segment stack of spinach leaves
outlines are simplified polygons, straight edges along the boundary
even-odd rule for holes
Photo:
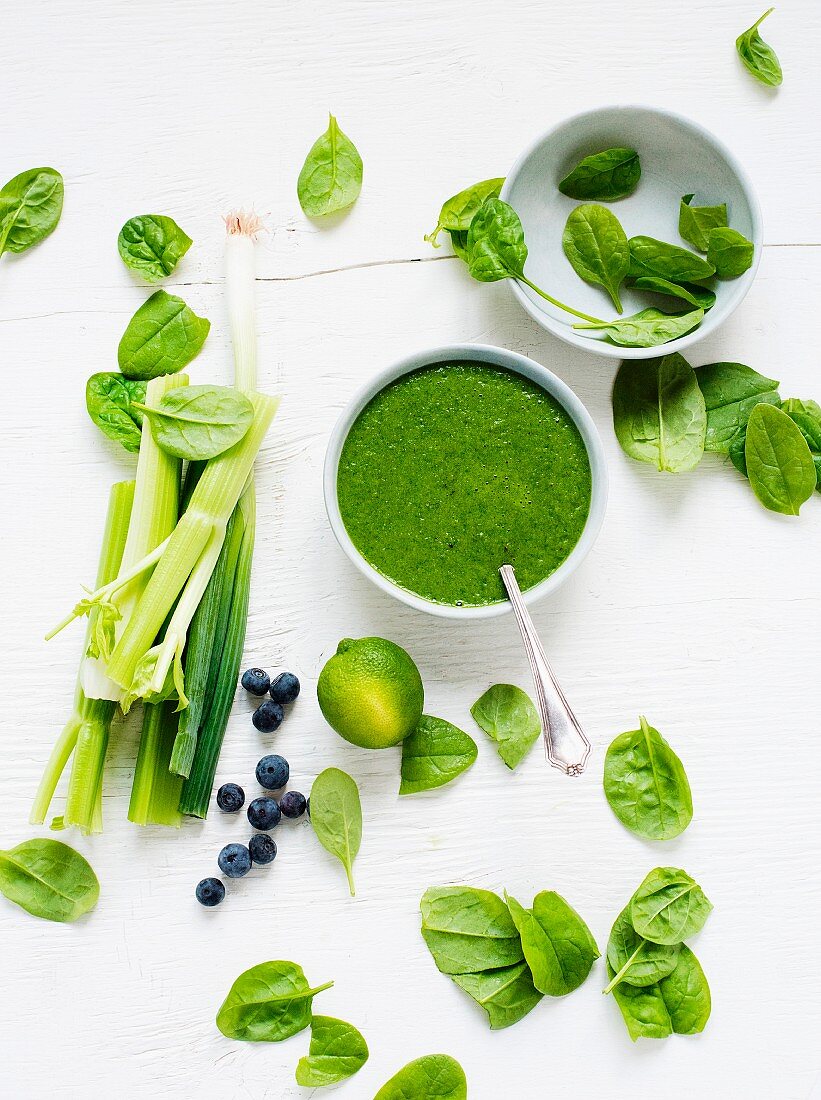
[[[777,382],[738,362],[715,362],[695,369],[678,353],[657,359],[622,363],[613,390],[614,431],[622,448],[631,459],[656,465],[659,470],[676,473],[694,470],[707,450],[728,456],[737,470],[747,477],[755,494],[766,508],[787,515],[798,515],[801,506],[816,491],[821,491],[821,406],[812,400],[781,399]]]
[[[582,985],[600,954],[594,939],[583,919],[554,891],[542,891],[528,910],[507,894],[505,900],[492,892],[465,886],[429,888],[421,899],[422,935],[439,970],[448,976],[486,1011],[492,1030],[505,1028],[524,1018],[544,996],[564,996]]]
[[[711,1012],[711,997],[708,983],[696,956],[683,941],[701,930],[713,907],[700,887],[685,871],[671,867],[658,867],[649,873],[614,923],[607,946],[606,963],[609,982],[604,991],[614,995],[632,1040],[640,1038],[665,1038],[673,1034],[695,1034],[703,1031]]]

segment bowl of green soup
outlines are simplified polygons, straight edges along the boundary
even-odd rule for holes
[[[511,563],[528,604],[556,590],[579,565],[596,540],[606,507],[607,477],[602,443],[591,417],[577,396],[549,370],[525,356],[490,345],[457,344],[416,353],[380,372],[355,395],[331,432],[324,467],[324,495],[330,523],[338,542],[355,566],[378,587],[414,608],[448,618],[472,619],[496,616],[510,609],[497,569]]]

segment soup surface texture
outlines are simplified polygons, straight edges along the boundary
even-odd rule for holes
[[[570,554],[585,527],[591,496],[591,473],[587,452],[575,423],[561,405],[536,383],[504,369],[471,361],[436,364],[405,375],[376,394],[354,422],[345,441],[338,468],[338,501],[344,524],[356,548],[376,570],[402,587],[436,603],[469,606],[485,605],[505,598],[497,568],[506,562],[514,566],[521,589],[531,588],[556,570]]]

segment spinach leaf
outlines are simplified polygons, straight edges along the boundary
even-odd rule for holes
[[[655,465],[660,470],[675,473],[695,469],[703,454],[707,420],[705,404],[693,370],[681,355],[674,353],[659,359],[623,362],[616,376],[613,393],[613,410],[615,434],[624,452],[633,459]]]
[[[798,515],[801,506],[814,492],[817,482],[816,469],[809,446],[799,427],[787,413],[769,404],[758,404],[751,412],[746,428],[745,455],[747,475],[754,493],[766,508],[787,515]]]
[[[630,904],[630,921],[638,934],[654,943],[671,945],[681,942],[701,929],[713,907],[699,885],[683,870],[671,867],[657,867],[648,874],[634,895]]]
[[[815,401],[802,401],[798,399],[788,399],[780,405],[782,409],[797,425],[809,445],[816,471],[817,482],[816,487],[817,491],[821,491],[821,407]]]
[[[619,293],[620,284],[626,276],[630,265],[630,252],[626,235],[619,221],[606,207],[595,204],[585,204],[572,211],[567,220],[562,239],[564,253],[579,276],[588,283],[602,286],[610,296],[616,309],[621,313],[622,309]]]
[[[672,1025],[667,1007],[658,984],[641,987],[620,983],[613,988],[613,996],[624,1018],[631,1040],[635,1042],[640,1038],[650,1038],[661,1039],[669,1037],[672,1033]],[[612,980],[614,976],[612,969],[608,963],[607,968],[608,978]]]
[[[0,256],[5,252],[20,253],[39,243],[54,231],[60,219],[63,204],[64,186],[61,174],[54,169],[45,167],[25,171],[12,178],[0,190]]]
[[[224,452],[242,439],[252,423],[254,412],[253,404],[245,394],[232,388],[207,385],[183,387],[167,391],[155,408],[138,405],[138,409],[148,417],[153,437],[160,448],[169,454],[191,461],[206,460]]]
[[[513,769],[524,759],[541,733],[541,721],[534,705],[524,691],[514,685],[497,684],[490,687],[473,705],[470,712],[480,728],[496,742],[499,754],[508,768]]]
[[[728,454],[730,442],[742,426],[746,425],[750,413],[757,403],[779,404],[778,382],[763,376],[743,364],[732,362],[716,362],[696,368],[695,374],[704,399],[707,412],[707,427],[705,441],[705,450]]]
[[[587,925],[571,906],[555,892],[544,891],[535,896],[531,910],[527,910],[514,898],[506,894],[507,903],[515,925],[520,935],[525,958],[532,975],[533,984],[539,992],[556,997],[571,993],[586,980],[595,961],[601,954]]]
[[[452,247],[455,255],[461,260],[467,264],[469,263],[469,257],[467,249],[467,245],[468,235],[467,231],[457,230],[453,230],[449,232]]]
[[[736,49],[747,70],[758,80],[767,86],[776,87],[782,83],[783,77],[781,65],[775,52],[761,37],[758,29],[763,21],[775,10],[771,7],[758,19],[754,25],[740,35],[736,41]]]
[[[709,235],[710,231],[715,228],[728,226],[727,208],[726,204],[710,206],[691,206],[694,193],[682,197],[680,201],[678,229],[680,236],[702,253],[707,253]]]
[[[159,281],[172,273],[180,260],[190,248],[192,241],[173,219],[167,216],[150,214],[132,217],[122,227],[118,239],[118,251],[125,265],[138,272],[149,282]]]
[[[93,870],[82,855],[62,842],[45,838],[27,840],[7,851],[0,850],[0,891],[6,898],[36,917],[56,922],[72,922],[94,908],[99,896],[99,883]]]
[[[352,777],[340,769],[327,768],[314,781],[310,797],[311,822],[318,839],[325,849],[338,858],[345,868],[351,896],[355,894],[352,866],[361,844],[362,830],[362,813],[358,788]]]
[[[453,974],[450,978],[477,1003],[487,1014],[491,1030],[500,1030],[513,1025],[526,1016],[542,998],[542,994],[535,988],[530,970],[525,961],[514,965],[470,974]]]
[[[504,177],[481,181],[461,191],[447,200],[442,206],[436,227],[430,234],[425,235],[424,240],[439,248],[437,237],[442,230],[446,230],[452,235],[457,232],[467,233],[473,218],[487,198],[499,196],[504,181]]]
[[[333,981],[311,988],[300,965],[287,961],[269,961],[257,965],[242,973],[233,984],[217,1015],[216,1022],[220,1032],[228,1038],[254,1042],[279,1042],[305,1029],[311,1022],[313,996],[333,986]]]
[[[86,386],[86,405],[90,418],[105,435],[119,443],[128,451],[134,453],[139,451],[141,439],[141,427],[143,415],[139,405],[145,401],[147,383],[139,380],[131,380],[116,372],[94,374],[88,380]]]
[[[421,932],[439,970],[449,975],[462,974],[509,966],[523,960],[524,954],[519,934],[506,904],[495,893],[465,886],[430,887],[423,896],[420,905],[422,920]]]
[[[606,954],[606,958],[610,974],[610,981],[603,992],[610,993],[622,982],[639,987],[652,985],[671,974],[677,965],[681,944],[669,945],[655,944],[638,935],[631,923],[629,903],[617,918],[611,931]]]
[[[609,322],[575,324],[573,329],[602,332],[611,343],[625,347],[651,347],[658,346],[679,338],[698,326],[704,318],[704,310],[700,308],[684,314],[667,314],[651,306],[634,315]]]
[[[558,185],[559,191],[568,197],[579,200],[612,201],[628,196],[635,190],[641,175],[639,156],[634,149],[616,147],[585,157]]]
[[[738,277],[749,269],[753,263],[754,249],[752,242],[735,230],[728,228],[718,228],[710,231],[708,239],[707,258],[714,268],[718,278],[727,279]]]
[[[715,269],[711,263],[691,251],[647,236],[636,236],[629,239],[630,257],[629,275],[633,277],[655,275],[676,283],[701,281],[710,277],[715,273]]]
[[[609,805],[620,821],[634,833],[648,840],[668,840],[680,835],[690,823],[693,813],[691,790],[684,768],[679,758],[659,732],[650,726],[642,715],[639,730],[626,732],[616,737],[607,750],[604,768],[604,790]]]
[[[190,362],[200,351],[210,330],[210,321],[195,314],[181,298],[169,294],[163,290],[158,290],[148,298],[132,317],[118,346],[118,363],[121,371],[127,378],[145,380],[178,372]]]
[[[341,130],[334,115],[329,115],[328,129],[314,144],[308,154],[298,177],[297,186],[298,199],[305,214],[311,217],[322,217],[350,207],[357,199],[361,191],[363,176],[363,162],[354,144]]]
[[[380,1088],[373,1100],[467,1100],[467,1081],[463,1070],[456,1060],[445,1054],[434,1054],[417,1059],[409,1063]]]
[[[748,477],[745,451],[746,445],[746,440],[747,422],[741,426],[737,432],[732,438],[728,446],[728,455],[733,465],[744,477]]]
[[[511,277],[522,277],[528,252],[520,219],[511,206],[496,197],[485,201],[473,218],[469,227],[467,241],[468,263],[471,276],[479,281],[492,282]]]
[[[331,1017],[315,1015],[311,1021],[311,1037],[308,1055],[301,1058],[296,1068],[296,1083],[303,1087],[322,1087],[343,1081],[357,1073],[369,1058],[369,1051],[363,1035],[352,1025]]]
[[[686,945],[682,944],[679,953],[676,966],[670,975],[659,982],[659,989],[668,1011],[673,1032],[686,1035],[696,1034],[703,1031],[711,1012],[711,996],[706,977],[695,955]]]
[[[644,276],[628,279],[627,286],[633,289],[643,290],[683,300],[689,304],[706,312],[715,304],[716,297],[715,293],[707,288],[693,284],[677,284],[656,276]]]
[[[471,737],[447,721],[423,714],[418,726],[402,743],[400,795],[411,794],[440,787],[450,782],[474,763],[478,752],[476,744]]]

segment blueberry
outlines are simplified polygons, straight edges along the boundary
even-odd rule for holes
[[[265,865],[271,863],[275,858],[277,854],[277,846],[274,840],[266,833],[257,833],[251,836],[249,843],[249,849],[252,860],[254,864]]]
[[[242,676],[241,681],[242,687],[253,695],[262,696],[268,692],[270,685],[270,678],[264,670],[257,668],[252,668],[245,671]]]
[[[293,673],[285,672],[277,676],[270,685],[270,695],[273,700],[281,704],[286,704],[294,702],[300,693],[300,681]]]
[[[265,700],[255,711],[252,716],[252,721],[254,725],[260,732],[269,733],[276,731],[283,721],[284,713],[282,706],[278,703],[271,700]]]
[[[195,891],[197,900],[203,905],[207,907],[212,907],[218,905],[223,899],[225,895],[225,887],[220,879],[213,877],[202,879],[198,884]]]
[[[223,811],[229,813],[237,812],[244,804],[245,800],[245,795],[243,789],[235,783],[226,783],[221,786],[217,792],[216,799],[218,807]]]
[[[310,796],[306,800],[306,813],[309,823],[311,819],[310,802]]]
[[[264,757],[258,762],[256,769],[256,778],[260,785],[267,790],[280,790],[287,784],[289,777],[289,766],[287,760],[279,755],[272,754]]]
[[[280,823],[281,813],[278,803],[272,797],[264,796],[255,799],[249,804],[247,812],[248,821],[253,828],[265,831],[275,828]]]
[[[251,868],[251,858],[247,847],[237,843],[230,843],[221,850],[218,857],[218,864],[221,870],[230,878],[239,878],[247,874]]]
[[[287,817],[293,819],[301,817],[306,810],[307,802],[305,796],[296,791],[289,791],[280,799],[280,809],[282,814]]]

